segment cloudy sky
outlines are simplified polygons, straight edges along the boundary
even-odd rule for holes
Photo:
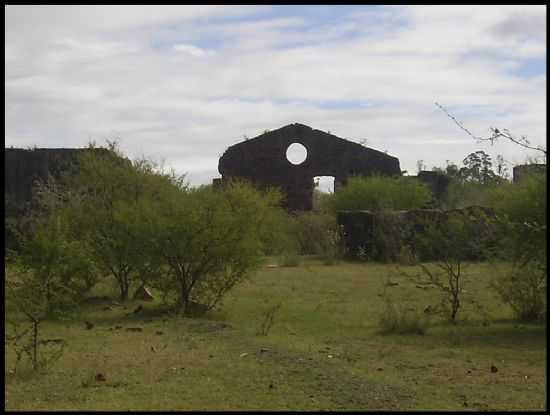
[[[400,158],[401,168],[415,174],[418,159],[429,167],[445,165],[447,159],[459,164],[466,155],[479,149],[488,152],[495,160],[498,153],[512,164],[522,163],[532,153],[505,142],[478,144],[461,130],[433,103],[440,102],[476,135],[489,136],[489,127],[507,128],[517,135],[526,135],[535,144],[546,145],[546,6],[210,6],[5,6],[5,145],[17,147],[83,147],[91,140],[101,143],[118,135],[122,150],[130,157],[148,156],[188,175],[191,184],[208,183],[217,176],[217,160],[229,145],[296,121],[372,147]]]

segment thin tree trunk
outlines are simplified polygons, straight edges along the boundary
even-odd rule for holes
[[[37,356],[38,354],[38,324],[40,324],[36,321],[34,321],[33,324],[33,370],[37,370],[38,366]]]
[[[124,302],[128,300],[128,290],[129,290],[127,277],[123,275],[121,275],[119,279],[118,277],[120,292],[120,302]]]

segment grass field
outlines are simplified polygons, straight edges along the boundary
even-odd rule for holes
[[[306,260],[298,267],[264,266],[227,296],[221,309],[201,318],[178,318],[162,313],[161,303],[143,303],[143,312],[132,314],[139,302],[131,302],[121,306],[85,305],[77,318],[44,323],[44,338],[63,338],[67,344],[61,358],[47,370],[37,374],[21,371],[12,375],[13,351],[7,347],[5,354],[6,410],[397,410],[546,410],[546,326],[521,324],[513,321],[511,310],[502,304],[487,286],[494,271],[489,264],[471,264],[466,270],[470,277],[466,290],[483,305],[484,313],[466,303],[456,326],[435,315],[425,335],[380,335],[379,321],[387,297],[409,309],[421,310],[438,302],[439,295],[436,289],[419,286],[395,271],[394,265],[348,263],[326,266],[314,260]],[[270,309],[274,309],[271,329],[264,325]],[[86,330],[84,320],[94,323],[93,329]],[[100,372],[106,380],[94,379]],[[127,331],[139,327],[143,331]]]

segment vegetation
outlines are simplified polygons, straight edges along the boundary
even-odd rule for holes
[[[441,220],[426,223],[423,232],[417,235],[415,244],[425,259],[429,258],[433,260],[435,268],[420,262],[418,266],[421,270],[419,277],[421,284],[424,280],[439,290],[442,294],[441,306],[446,312],[449,319],[455,325],[457,321],[457,315],[462,305],[462,300],[466,278],[465,271],[465,263],[479,252],[483,252],[483,231],[478,220],[459,214],[450,214]]]
[[[508,171],[501,156],[497,156],[497,164],[495,168],[490,156],[483,151],[476,151],[468,155],[463,161],[464,167],[460,168],[453,163],[448,163],[445,168],[434,167],[432,170],[447,175],[450,179],[446,197],[442,204],[443,209],[458,209],[470,206],[476,206],[493,207],[492,193],[496,187],[508,183],[509,176]]]
[[[84,153],[79,161],[79,169],[61,178],[58,184],[52,181],[39,189],[39,210],[32,213],[35,218],[34,236],[19,235],[22,240],[29,238],[21,252],[13,255],[13,260],[25,269],[29,269],[46,284],[48,291],[59,288],[53,282],[56,278],[66,284],[68,278],[81,278],[88,289],[103,276],[112,276],[119,287],[119,299],[127,302],[131,285],[148,283],[163,289],[166,298],[172,293],[176,297],[178,309],[183,313],[189,303],[202,301],[209,309],[218,304],[222,297],[258,263],[266,241],[274,238],[279,211],[280,193],[273,191],[261,193],[246,183],[233,182],[218,191],[209,186],[189,188],[182,177],[163,171],[147,160],[131,162],[123,157],[113,142],[106,151],[91,151]]]
[[[545,318],[546,310],[547,276],[547,244],[546,211],[547,207],[546,196],[546,174],[531,174],[524,178],[518,183],[505,185],[494,190],[493,197],[493,202],[499,217],[497,224],[499,231],[499,242],[498,249],[494,253],[496,258],[500,260],[504,259],[512,264],[512,268],[498,277],[493,285],[504,301],[512,306],[518,318],[522,320],[539,320]]]
[[[353,177],[349,179],[346,185],[333,195],[330,204],[333,211],[344,210],[369,210],[375,212],[386,210],[406,210],[410,209],[421,208],[430,202],[432,196],[428,187],[414,178],[404,176],[395,178],[379,176],[370,176],[368,177]]]
[[[380,333],[386,335],[391,334],[412,335],[425,335],[429,325],[429,314],[425,313],[414,308],[409,308],[408,306],[401,304],[395,304],[388,296],[385,300],[385,305],[379,319]]]
[[[156,222],[151,236],[155,250],[170,270],[162,284],[162,288],[178,293],[178,307],[183,313],[188,304],[193,301],[206,305],[208,309],[215,307],[225,294],[246,276],[247,272],[258,264],[262,250],[262,234],[272,229],[269,225],[271,215],[280,201],[279,193],[274,192],[263,195],[247,184],[234,181],[219,191],[207,186],[174,193],[170,199],[165,200],[150,220]]]

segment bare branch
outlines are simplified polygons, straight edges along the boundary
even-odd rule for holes
[[[490,127],[491,135],[488,137],[481,137],[475,135],[469,130],[458,120],[452,115],[439,103],[435,102],[435,105],[441,109],[455,124],[478,142],[488,141],[492,144],[500,138],[504,138],[522,147],[528,149],[543,152],[545,159],[547,150],[540,146],[533,147],[527,137],[527,136],[516,137],[507,129],[501,129]]]

